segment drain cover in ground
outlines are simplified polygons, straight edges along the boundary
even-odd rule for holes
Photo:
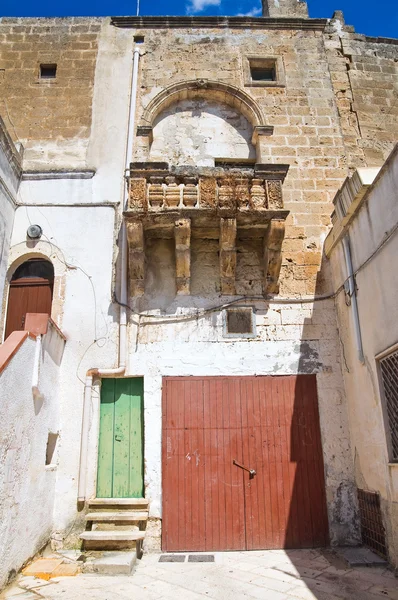
[[[189,555],[188,560],[188,562],[214,562],[214,555]]]
[[[350,566],[380,566],[387,565],[387,561],[379,556],[373,552],[369,548],[359,547],[348,547],[344,548],[340,548],[336,549],[336,554],[344,559],[348,562]]]
[[[165,562],[169,563],[173,562],[180,563],[184,562],[186,557],[183,555],[177,554],[179,555],[164,555],[160,556],[159,561],[160,562]]]

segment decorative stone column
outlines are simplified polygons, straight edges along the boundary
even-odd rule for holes
[[[180,203],[180,188],[176,182],[176,178],[173,176],[168,176],[165,178],[167,186],[165,194],[166,196],[166,208],[177,208]]]
[[[183,203],[185,207],[191,208],[195,207],[198,199],[198,191],[196,183],[197,180],[193,177],[184,177],[183,182],[184,182],[183,195]]]
[[[143,296],[144,292],[145,268],[144,235],[143,223],[139,220],[126,222],[127,237],[129,249],[129,266],[130,288],[130,294],[135,297]]]
[[[279,291],[279,277],[282,261],[282,255],[281,250],[285,232],[285,222],[281,220],[273,220],[270,221],[264,240],[264,268],[265,278],[264,293],[273,294],[277,294]]]
[[[174,228],[176,260],[176,279],[177,295],[190,295],[190,252],[191,230],[191,220],[187,218],[177,219]]]
[[[237,226],[235,218],[220,218],[220,269],[221,291],[222,295],[235,295],[236,293],[235,281],[236,275],[236,242]]]

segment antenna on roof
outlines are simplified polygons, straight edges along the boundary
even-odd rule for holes
[[[139,16],[140,0],[137,0],[137,16]]]

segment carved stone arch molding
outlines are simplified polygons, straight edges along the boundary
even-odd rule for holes
[[[52,263],[54,270],[54,281],[51,317],[58,327],[62,328],[63,309],[64,303],[67,266],[61,251],[54,245],[42,240],[34,244],[34,247],[29,248],[26,243],[17,244],[10,249],[9,256],[8,267],[4,289],[4,295],[2,305],[1,334],[4,329],[7,310],[7,303],[9,292],[9,288],[12,277],[17,268],[22,264],[32,258],[42,258]]]
[[[259,141],[261,137],[273,135],[273,127],[265,124],[264,116],[260,107],[257,103],[249,94],[237,87],[226,83],[203,79],[195,79],[176,83],[169,86],[156,95],[148,104],[137,127],[137,135],[147,139],[141,146],[141,151],[145,154],[139,158],[147,160],[153,137],[152,133],[155,120],[159,114],[172,105],[182,100],[199,98],[228,105],[244,115],[253,127],[252,143],[257,148],[257,162],[261,162]]]

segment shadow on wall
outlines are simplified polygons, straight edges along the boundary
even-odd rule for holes
[[[355,546],[361,543],[358,503],[351,450],[349,425],[342,369],[344,369],[344,349],[341,344],[337,322],[335,299],[331,298],[307,305],[309,313],[305,318],[301,336],[299,369],[299,373],[316,373],[316,378],[318,395],[319,419],[321,426],[320,432],[324,456],[329,526],[332,546]],[[333,292],[329,261],[323,256],[316,276],[314,290],[315,296],[327,296]]]

